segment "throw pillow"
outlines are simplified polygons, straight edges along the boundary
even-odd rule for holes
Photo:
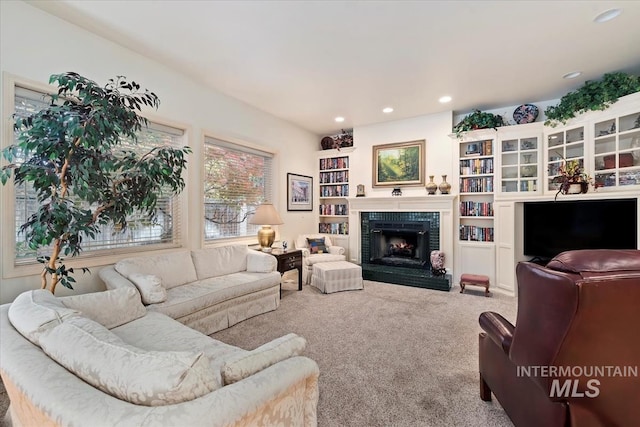
[[[216,389],[215,379],[216,373],[212,370],[208,358],[201,352],[177,351],[146,351],[127,344],[109,330],[87,318],[77,317],[68,320],[44,334],[40,339],[43,351],[60,364],[83,380],[106,393],[125,401],[144,406],[159,406],[179,403],[195,399]]]
[[[129,279],[136,287],[140,293],[143,304],[147,305],[164,302],[167,298],[167,292],[162,284],[162,280],[158,277],[154,275],[149,275],[138,273],[132,273],[129,277]]]
[[[99,323],[108,329],[114,328],[144,316],[147,312],[140,300],[140,296],[133,287],[127,287],[102,292],[90,293],[79,295],[59,298],[63,305],[71,309],[77,310],[90,319]]]
[[[39,345],[39,339],[41,335],[49,329],[61,324],[65,320],[71,317],[80,315],[79,311],[64,306],[62,302],[49,291],[41,289],[23,292],[15,299],[9,308],[8,313],[8,317],[11,323],[16,330],[35,345]]]
[[[309,245],[310,253],[314,254],[319,253],[323,253],[327,252],[327,247],[326,247],[324,238],[307,238],[308,243]]]
[[[250,376],[272,365],[288,358],[302,354],[306,346],[306,340],[298,335],[291,333],[261,346],[251,351],[237,354],[233,356],[225,362],[222,373],[224,384],[226,385],[234,383]]]

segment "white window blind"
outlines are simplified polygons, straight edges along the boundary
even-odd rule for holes
[[[260,226],[247,223],[258,205],[266,201],[270,201],[272,196],[272,184],[273,154],[217,139],[206,137],[205,142],[204,169],[205,173],[204,190],[204,227],[205,241],[228,238],[248,236],[255,236]]]
[[[178,195],[159,198],[156,208],[156,218],[152,223],[144,214],[134,213],[128,220],[128,227],[124,232],[113,225],[100,227],[101,232],[94,238],[83,236],[83,251],[80,256],[86,256],[102,254],[106,251],[139,251],[139,247],[143,246],[156,249],[150,245],[175,246],[180,245],[181,235],[181,210]],[[20,226],[37,210],[38,206],[35,194],[29,183],[14,187],[15,197],[16,264],[25,264],[35,261],[36,256],[49,254],[48,248],[42,248],[37,252],[29,248],[23,234],[19,232]],[[143,128],[138,134],[137,143],[123,138],[120,148],[134,149],[138,153],[144,153],[159,145],[171,145],[179,147],[184,145],[184,130],[149,121],[147,128]],[[15,91],[15,113],[20,116],[26,116],[38,111],[49,104],[43,93],[16,86]]]

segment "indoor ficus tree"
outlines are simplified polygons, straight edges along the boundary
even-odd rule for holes
[[[75,72],[51,75],[50,83],[58,86],[57,94],[48,95],[50,102],[47,107],[25,117],[14,116],[14,126],[18,136],[15,143],[3,150],[3,157],[10,163],[2,168],[0,175],[1,183],[6,184],[12,173],[15,185],[30,184],[39,207],[19,229],[31,249],[50,248],[50,255],[38,257],[38,261],[45,264],[41,275],[43,289],[48,289],[53,293],[58,283],[72,289],[73,269],[65,266],[63,256],[77,256],[82,250],[83,238],[95,238],[102,226],[114,223],[121,232],[126,231],[128,218],[136,211],[154,219],[158,198],[168,194],[172,195],[181,192],[185,185],[182,174],[190,147],[158,146],[142,154],[132,150],[130,144],[123,144],[124,139],[135,142],[137,133],[148,121],[138,114],[144,106],[158,109],[160,99],[152,92],[140,89],[140,85],[121,76],[111,80],[103,87]]]

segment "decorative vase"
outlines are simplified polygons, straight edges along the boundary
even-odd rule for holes
[[[321,139],[321,146],[322,150],[326,150],[334,148],[335,142],[333,138],[329,136],[327,136]]]
[[[432,175],[430,176],[429,177],[430,181],[426,185],[426,187],[425,187],[429,195],[434,195],[438,189],[438,185],[432,180],[434,180],[434,176]]]
[[[446,180],[447,175],[442,175],[442,181],[439,185],[439,187],[438,187],[442,195],[443,194],[449,194],[449,192],[451,188],[451,184],[449,184]]]
[[[445,264],[445,256],[443,252],[439,250],[433,250],[430,254],[430,260],[432,268],[433,275],[442,275],[446,273]]]

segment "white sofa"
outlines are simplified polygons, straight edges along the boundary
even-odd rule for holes
[[[138,294],[129,288],[115,290],[58,299],[45,290],[29,291],[22,294],[12,303],[0,306],[0,332],[2,339],[0,350],[0,373],[10,399],[10,407],[4,419],[12,426],[218,426],[276,425],[313,426],[317,425],[318,379],[319,371],[316,362],[300,355],[307,341],[292,333],[248,352],[212,339],[160,313],[147,311],[139,300]]]
[[[277,309],[280,302],[279,295],[281,276],[277,271],[277,259],[271,255],[250,249],[244,245],[230,245],[193,251],[184,250],[157,255],[129,258],[100,270],[99,275],[109,290],[125,287],[137,289],[148,310],[165,314],[206,335],[222,330],[253,316]]]
[[[333,245],[333,244],[329,236],[321,234],[304,234],[298,236],[295,242],[295,248],[302,250],[303,260],[303,270],[302,275],[303,279],[303,283],[307,285],[311,284],[313,265],[317,263],[327,262],[346,261],[345,250],[343,247]],[[308,239],[324,239],[324,241],[327,251],[322,253],[311,253]]]

